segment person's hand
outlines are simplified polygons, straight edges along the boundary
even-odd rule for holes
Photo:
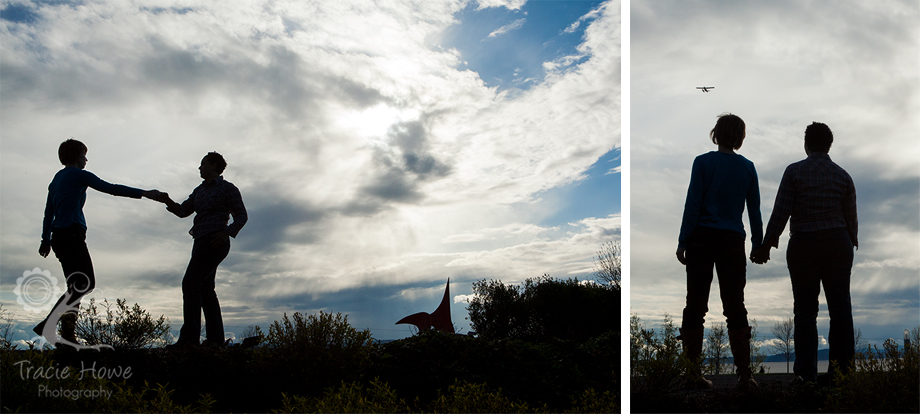
[[[211,243],[213,246],[217,246],[229,243],[229,238],[230,236],[228,231],[224,230],[225,231],[220,231],[215,234],[213,238]]]
[[[143,191],[142,196],[153,200],[159,201],[159,197],[164,194],[157,190],[146,190],[148,191]]]
[[[167,192],[160,192],[159,196],[156,199],[156,201],[163,203],[169,204],[172,201]]]
[[[752,250],[750,257],[750,259],[753,263],[760,264],[764,264],[770,260],[770,252],[771,248],[768,244],[764,244],[757,249]]]
[[[51,248],[50,244],[44,243],[42,243],[38,251],[41,256],[46,258],[49,254],[51,252]]]
[[[677,258],[681,264],[685,265],[687,264],[686,253],[686,249],[681,247],[679,247],[676,252]]]

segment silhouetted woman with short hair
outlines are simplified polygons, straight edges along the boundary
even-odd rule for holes
[[[693,387],[711,388],[713,384],[701,375],[699,367],[704,333],[704,317],[708,310],[708,302],[714,266],[718,275],[720,294],[727,323],[731,348],[739,378],[739,385],[745,388],[757,386],[750,369],[750,348],[751,328],[748,324],[747,313],[744,303],[744,289],[746,282],[745,230],[742,221],[742,213],[747,206],[754,250],[762,244],[763,235],[758,177],[753,163],[734,151],[741,148],[746,134],[744,121],[734,114],[722,114],[709,134],[712,141],[719,149],[697,156],[693,163],[680,231],[677,258],[686,267],[687,281],[687,294],[680,333],[685,352],[695,366],[690,375]]]

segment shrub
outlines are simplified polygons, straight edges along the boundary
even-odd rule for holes
[[[167,342],[170,326],[168,319],[162,315],[155,321],[148,312],[135,303],[132,307],[128,307],[125,299],[117,299],[114,308],[105,298],[101,305],[105,311],[104,317],[100,312],[94,298],[82,310],[77,321],[76,334],[85,341],[87,345],[110,345],[115,348],[126,349],[148,348],[158,345],[163,345]]]
[[[677,339],[677,330],[670,316],[666,312],[662,325],[662,329],[656,334],[654,330],[644,328],[638,316],[634,315],[631,318],[630,334],[631,338],[631,362],[634,376],[642,377],[640,381],[633,381],[632,392],[640,395],[653,396],[676,390],[680,385],[680,379],[682,375],[690,365],[686,357],[682,356],[680,343]]]
[[[490,391],[484,383],[478,384],[461,381],[457,381],[444,392],[439,390],[438,396],[429,408],[429,412],[444,413],[515,413],[538,412],[549,412],[548,408],[544,406],[535,410],[528,406],[527,402],[512,401],[502,395],[501,390]]]
[[[349,324],[347,315],[327,313],[321,311],[318,315],[309,315],[306,319],[299,312],[295,312],[291,320],[286,313],[281,321],[275,321],[269,328],[269,333],[266,339],[266,345],[273,348],[287,349],[303,352],[320,352],[328,350],[334,350],[355,351],[371,343],[373,339],[369,329],[358,331]]]
[[[331,413],[379,413],[408,412],[409,408],[405,401],[399,398],[393,390],[385,383],[375,379],[367,389],[356,382],[348,383],[342,382],[338,388],[328,388],[322,397],[316,398],[283,395],[283,405],[281,409],[273,412],[288,413],[304,413],[308,412]]]
[[[846,375],[839,371],[834,375],[838,388],[828,396],[827,405],[828,411],[873,412],[920,412],[920,346],[914,345],[902,352],[895,340],[887,339],[880,350],[875,346],[871,346],[869,352],[857,354],[853,368]],[[920,339],[920,325],[913,330],[913,343]]]
[[[518,339],[541,342],[556,339],[583,341],[606,332],[619,331],[620,291],[615,285],[603,285],[591,282],[583,283],[575,279],[559,280],[545,276],[528,279],[520,286],[508,285],[496,280],[481,280],[473,283],[474,297],[467,308],[472,328],[484,339]]]

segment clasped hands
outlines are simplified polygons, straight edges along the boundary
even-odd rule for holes
[[[762,244],[759,248],[755,249],[751,252],[750,259],[753,263],[760,264],[764,264],[770,260],[770,254],[771,246],[767,244]]]
[[[764,264],[770,260],[770,251],[771,247],[767,244],[763,244],[760,248],[754,249],[749,257],[752,262],[758,264]],[[686,248],[679,247],[676,252],[677,258],[683,265],[687,264],[686,252]]]
[[[169,197],[168,193],[157,190],[151,190],[149,191],[144,191],[143,196],[167,205],[167,210],[173,212],[175,208],[179,207],[179,204],[174,201]],[[215,233],[211,244],[216,246],[229,243],[229,239],[230,235],[228,231],[224,230]]]

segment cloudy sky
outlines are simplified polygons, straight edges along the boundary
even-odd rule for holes
[[[191,0],[109,1],[47,1],[1,0],[0,29],[0,300],[24,329],[44,316],[24,310],[13,292],[22,273],[37,267],[64,281],[58,261],[37,255],[47,186],[58,168],[57,146],[68,137],[79,139],[89,147],[87,169],[108,181],[148,189],[161,189],[180,202],[200,183],[196,166],[207,151],[220,151],[230,163],[223,177],[240,188],[250,216],[219,271],[217,288],[228,332],[240,333],[247,324],[266,325],[286,313],[343,312],[357,328],[369,328],[379,340],[410,336],[410,327],[393,323],[407,314],[434,310],[450,277],[453,321],[463,333],[469,330],[464,301],[476,280],[488,277],[514,283],[546,273],[556,277],[590,276],[595,251],[620,234],[620,3],[611,1],[439,0],[377,2],[256,0],[225,2]],[[191,218],[179,220],[154,201],[118,198],[89,190],[86,205],[88,241],[97,276],[96,298],[125,298],[181,326],[181,281],[191,248]]]
[[[630,174],[630,308],[649,326],[658,326],[665,311],[679,324],[686,293],[685,271],[674,255],[692,162],[695,156],[716,149],[707,136],[720,113],[731,112],[744,118],[748,136],[739,152],[754,163],[759,173],[764,223],[768,221],[781,176],[787,165],[805,158],[803,147],[804,128],[813,121],[828,123],[836,137],[829,156],[851,174],[857,188],[860,248],[856,253],[851,286],[855,325],[873,342],[902,337],[903,329],[920,325],[920,140],[917,136],[920,125],[920,4],[916,1],[773,1],[769,2],[632,0],[630,4],[631,43],[631,130],[629,138]],[[749,317],[757,320],[761,334],[767,334],[775,322],[792,316],[793,299],[785,261],[789,225],[777,250],[772,251],[772,261],[762,266],[748,264],[746,299]],[[725,322],[715,282],[707,322]],[[828,320],[822,293],[818,332],[826,336]],[[701,93],[696,86],[716,86],[710,93]]]

